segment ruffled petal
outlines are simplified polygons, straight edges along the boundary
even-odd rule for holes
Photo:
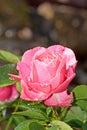
[[[48,50],[52,53],[56,54],[60,54],[60,56],[63,52],[65,48],[66,47],[64,47],[60,45],[54,45],[47,48],[47,50]]]
[[[19,72],[20,77],[24,79],[26,82],[27,77],[30,77],[30,67],[25,64],[26,63],[20,62],[17,64],[17,69]]]
[[[63,92],[54,94],[46,100],[44,102],[45,105],[50,106],[60,107],[64,107],[71,106],[71,102],[73,101],[73,96],[72,92],[69,96],[67,93],[67,91],[65,91]]]
[[[61,92],[67,89],[68,86],[72,80],[75,76],[76,75],[73,71],[72,67],[71,66],[66,74],[68,74],[65,76],[67,76],[65,81],[63,82],[56,88],[54,92],[56,93],[57,92]]]
[[[47,68],[44,63],[37,60],[36,59],[33,63],[33,80],[34,82],[38,82],[42,84],[44,84],[49,83],[49,82],[52,78],[52,77],[49,72]]]
[[[42,47],[36,47],[34,48],[29,50],[24,53],[22,58],[22,62],[23,62],[29,66],[30,66],[33,59],[35,58],[37,52],[38,53],[42,53],[40,52],[46,49]]]
[[[41,92],[45,93],[49,95],[51,94],[52,89],[50,84],[45,84],[33,83],[29,82],[29,85],[32,91],[37,92]]]
[[[64,58],[59,65],[59,66],[56,72],[56,75],[51,79],[50,84],[52,85],[52,89],[54,92],[54,90],[59,88],[60,84],[62,84],[66,79],[66,74],[65,76],[66,72],[66,66]],[[61,92],[62,90],[64,88],[61,88]]]
[[[26,84],[22,79],[21,83],[22,89],[21,96],[20,97],[25,100],[32,101],[41,101],[46,99],[46,97],[47,99],[49,95],[45,93],[41,92],[43,91],[39,92],[32,91],[32,89],[30,89],[30,87],[26,85]]]
[[[74,70],[77,64],[77,61],[74,53],[71,49],[67,48],[66,47],[63,53],[64,56],[66,56],[66,66],[68,70],[69,66],[72,66]]]

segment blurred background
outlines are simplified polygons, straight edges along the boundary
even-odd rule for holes
[[[48,47],[48,46],[56,44],[60,44],[69,47],[73,49],[76,55],[78,62],[78,66],[76,71],[77,75],[75,79],[74,79],[72,83],[74,85],[83,84],[87,84],[87,0],[0,0],[0,49],[2,49],[10,51],[16,54],[17,55],[21,54],[22,55],[25,50],[32,48],[36,46],[41,46]]]

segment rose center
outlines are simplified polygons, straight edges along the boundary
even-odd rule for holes
[[[46,66],[48,70],[52,77],[56,76],[55,75],[59,65],[61,61],[61,57],[57,54],[56,55],[56,51],[55,53],[49,52],[44,52],[43,54],[39,55],[36,59],[40,61],[41,62],[43,62]]]
[[[45,63],[45,64],[49,64],[53,62],[54,62],[55,65],[57,61],[58,62],[59,61],[58,56],[59,55],[49,53],[49,52],[45,53],[44,53],[37,58],[38,60]]]

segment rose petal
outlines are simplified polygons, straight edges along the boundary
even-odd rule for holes
[[[40,50],[40,53],[44,51],[46,49],[42,47],[36,47],[34,48],[29,50],[25,52],[22,58],[22,62],[26,63],[29,67],[30,66],[33,59],[35,58],[37,52],[38,54]]]
[[[7,74],[14,80],[20,81],[21,79],[21,77],[17,75],[11,74]]]
[[[59,65],[58,69],[57,69],[55,77],[51,79],[50,83],[52,86],[53,92],[55,89],[56,87],[58,90],[60,83],[61,85],[62,81],[63,83],[66,78],[66,74],[65,76],[66,72],[66,67],[65,60],[62,60],[60,64]],[[62,87],[61,89],[63,89]]]
[[[62,57],[65,56],[67,57],[66,61],[66,65],[67,69],[69,66],[73,66],[73,69],[75,69],[77,62],[74,52],[70,49],[66,47],[64,47],[60,45],[53,45],[55,46],[51,46],[47,49],[51,51],[51,54],[53,52],[55,54],[60,54]]]
[[[9,99],[9,98],[11,95],[12,90],[11,87],[7,86],[7,87],[0,88],[0,101],[5,101],[3,100]]]
[[[41,101],[46,99],[47,97],[48,99],[48,94],[43,93],[42,91],[37,93],[38,92],[35,92],[29,89],[29,88],[23,80],[21,81],[22,89],[21,96],[20,97],[25,100],[32,101]]]
[[[47,51],[48,49],[51,53],[55,54],[59,54],[58,55],[60,54],[60,56],[63,52],[65,48],[66,47],[64,47],[60,45],[54,45],[47,48]]]
[[[72,67],[70,67],[67,73],[67,77],[65,81],[56,88],[54,92],[61,92],[67,89],[68,86],[72,80],[75,76],[76,74],[73,72]]]
[[[12,85],[12,91],[11,95],[9,99],[9,101],[14,101],[19,95],[19,94],[16,88],[16,85]]]
[[[51,85],[49,84],[45,84],[33,83],[30,82],[29,85],[32,90],[32,91],[37,92],[43,91],[42,92],[47,94],[50,95],[52,90]]]
[[[54,77],[56,74],[56,72],[59,66],[60,62],[59,58],[57,57],[53,59],[53,61],[48,64],[47,63],[47,68],[52,77]]]
[[[25,64],[26,63],[20,62],[17,64],[17,69],[19,72],[20,77],[24,79],[26,82],[27,77],[31,76],[30,75],[30,67]]]
[[[16,88],[16,85],[9,85],[11,86],[7,86],[3,88],[0,88],[0,103],[8,103],[14,101],[19,95],[19,94]]]
[[[65,48],[64,53],[63,51],[63,55],[65,55],[67,59],[66,60],[66,67],[69,68],[69,66],[73,66],[73,69],[75,69],[77,62],[74,52],[70,49],[69,48]]]
[[[47,68],[44,63],[37,60],[35,60],[33,64],[33,78],[34,82],[38,82],[42,84],[50,83],[48,82],[50,81],[52,77],[49,72]]]
[[[73,101],[73,97],[72,92],[69,96],[67,93],[67,91],[64,91],[64,92],[53,94],[51,97],[44,101],[44,104],[48,106],[62,107],[71,106],[71,102]]]

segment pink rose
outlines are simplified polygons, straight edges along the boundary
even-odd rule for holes
[[[66,107],[71,106],[71,102],[73,101],[73,94],[72,93],[68,95],[67,92],[68,91],[64,91],[62,92],[53,94],[51,97],[44,101],[44,104],[48,106],[62,107]]]
[[[11,85],[9,86],[5,86],[7,87],[0,88],[0,103],[7,103],[15,100],[18,96],[19,95],[16,89],[16,86],[15,85]]]
[[[10,75],[12,78],[21,82],[22,91],[21,92],[21,98],[26,100],[33,101],[40,101],[45,100],[55,93],[59,93],[65,91],[67,88],[72,79],[75,77],[75,70],[76,64],[77,62],[74,54],[72,50],[68,48],[59,45],[55,45],[47,48],[41,47],[37,47],[29,50],[25,52],[23,56],[21,61],[17,63],[17,69],[19,72],[19,76],[14,75],[10,74]]]

